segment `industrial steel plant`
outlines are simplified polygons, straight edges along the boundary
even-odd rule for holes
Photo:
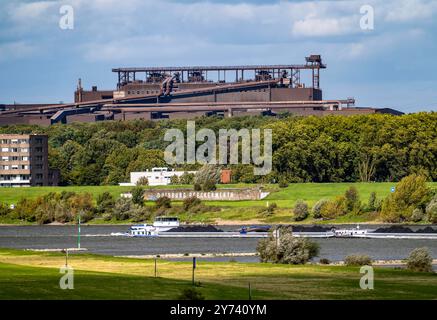
[[[0,105],[0,125],[13,124],[33,124],[46,125],[78,121],[87,122],[110,120],[183,118],[187,119],[202,116],[220,115],[224,116],[263,115],[274,115],[280,112],[287,112],[297,115],[327,115],[331,114],[346,115],[377,113],[401,114],[402,113],[391,109],[362,108],[354,107],[355,99],[351,98],[324,100],[320,82],[320,72],[327,67],[323,62],[321,55],[310,55],[303,64],[222,66],[151,67],[137,68],[116,68],[112,70],[119,77],[115,90],[98,90],[96,85],[90,90],[84,90],[80,78],[74,96],[74,102],[65,104],[24,104]],[[309,73],[310,83],[304,83],[302,73]]]

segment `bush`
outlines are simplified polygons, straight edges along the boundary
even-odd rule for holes
[[[432,199],[426,207],[426,212],[428,221],[431,223],[437,223],[437,195],[434,195],[433,199]]]
[[[139,186],[148,186],[149,184],[148,178],[144,176],[142,177],[140,177],[137,182],[136,185]]]
[[[415,222],[419,222],[423,220],[425,216],[424,212],[421,209],[417,208],[415,209],[414,209],[410,219],[410,221]]]
[[[104,192],[104,193],[98,195],[96,201],[97,206],[95,210],[99,213],[103,213],[111,211],[114,207],[115,203],[115,201],[112,195],[108,192]]]
[[[194,189],[194,191],[201,191],[202,190],[202,186],[200,184],[196,183],[195,183],[193,187]]]
[[[6,204],[4,203],[0,203],[0,216],[7,216],[9,215],[11,211],[10,207]]]
[[[382,219],[387,222],[398,223],[400,222],[411,221],[413,211],[417,208],[424,210],[427,204],[430,199],[431,193],[429,188],[426,184],[426,178],[423,176],[413,174],[404,178],[397,184],[395,192],[389,195],[384,201],[381,212]]]
[[[284,179],[280,179],[279,182],[279,187],[282,188],[287,188],[288,186],[288,182]]]
[[[158,198],[155,203],[156,208],[171,208],[171,199],[165,196]]]
[[[347,213],[346,202],[345,204],[346,201],[344,196],[339,196],[333,201],[328,201],[324,204],[323,205],[320,210],[320,213],[323,219],[329,220],[330,219],[334,219],[339,216],[343,215]]]
[[[312,210],[313,216],[315,219],[319,219],[322,218],[321,210],[324,205],[328,202],[328,200],[322,199],[321,199],[314,205]]]
[[[131,208],[129,215],[133,222],[142,222],[150,219],[153,214],[149,207],[143,207],[134,204]]]
[[[194,174],[192,173],[184,172],[184,174],[180,176],[179,180],[180,184],[184,184],[189,185],[194,183]]]
[[[274,213],[277,208],[277,204],[275,203],[270,203],[266,208],[262,208],[259,212],[260,214],[269,215],[269,216],[274,214]]]
[[[308,217],[309,213],[308,205],[302,200],[298,200],[295,205],[293,209],[294,219],[296,221],[300,221],[304,220]]]
[[[136,187],[131,191],[132,197],[132,202],[137,205],[143,206],[144,204],[144,194],[145,192],[143,188],[139,186],[137,187]]]
[[[204,191],[207,192],[216,190],[216,186],[215,181],[216,180],[210,179],[203,183],[201,188],[203,192]]]
[[[366,209],[369,211],[376,211],[380,210],[381,204],[380,200],[379,202],[378,200],[375,192],[371,192],[368,202],[367,207]]]
[[[126,220],[130,218],[131,208],[132,210],[133,203],[131,199],[125,198],[119,198],[115,203],[115,205],[112,211],[112,215],[111,219],[113,217],[117,220]]]
[[[181,294],[178,298],[180,300],[203,300],[205,299],[203,295],[195,288],[186,288],[188,289],[184,289]]]
[[[345,259],[344,263],[348,266],[360,266],[371,265],[372,263],[372,259],[367,255],[363,255],[355,254],[353,255],[348,255]]]
[[[172,185],[176,185],[180,184],[180,180],[178,176],[177,175],[173,175],[170,179],[170,184]]]
[[[201,200],[196,197],[197,196],[193,196],[191,197],[185,198],[183,201],[183,207],[185,211],[187,211],[192,208],[201,204]]]
[[[319,254],[319,247],[317,243],[313,242],[306,238],[299,238],[293,237],[291,233],[280,234],[279,242],[278,240],[272,236],[266,239],[260,240],[257,246],[257,251],[260,257],[261,262],[268,262],[284,264],[304,264]]]
[[[419,272],[433,272],[432,263],[432,258],[427,248],[423,247],[424,248],[417,248],[412,251],[409,256],[407,260],[407,269],[412,271]]]
[[[331,261],[329,259],[325,258],[321,258],[319,261],[320,265],[321,264],[327,265],[331,263]]]
[[[358,191],[355,186],[351,186],[345,193],[344,197],[345,199],[345,204],[347,212],[351,212],[358,213],[360,210],[361,203],[360,202]]]

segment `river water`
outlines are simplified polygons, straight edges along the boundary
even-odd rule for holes
[[[86,248],[92,253],[120,256],[139,255],[155,255],[176,253],[180,254],[189,253],[201,254],[216,253],[232,253],[255,252],[258,239],[244,238],[148,238],[134,238],[115,236],[111,236],[112,232],[126,232],[129,226],[117,225],[91,226],[81,225],[81,247]],[[320,244],[320,258],[326,258],[332,261],[343,260],[346,255],[359,253],[366,254],[375,259],[403,259],[407,257],[410,251],[418,247],[428,247],[433,257],[437,259],[437,240],[384,239],[349,239],[329,238],[327,239],[312,239]],[[5,248],[30,249],[57,249],[77,247],[77,226],[69,225],[65,226],[0,226],[0,247]],[[238,261],[253,262],[259,261],[257,257],[240,257],[232,258]],[[201,258],[206,260],[221,261],[229,261],[230,257],[217,257],[213,258]],[[218,226],[225,231],[237,230],[240,226]]]

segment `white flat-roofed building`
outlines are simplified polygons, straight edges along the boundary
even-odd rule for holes
[[[140,172],[130,172],[130,183],[120,183],[120,186],[135,186],[141,178],[145,177],[148,181],[148,185],[151,186],[170,185],[171,179],[175,175],[179,177],[186,173],[191,173],[195,175],[196,171],[178,171],[170,170],[165,167],[160,167],[156,168],[152,168],[150,171]]]

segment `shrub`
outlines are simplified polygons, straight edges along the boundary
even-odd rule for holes
[[[195,183],[193,187],[194,189],[194,191],[201,191],[202,190],[202,186],[200,184],[196,183]]]
[[[180,184],[193,184],[194,182],[194,174],[186,172],[184,172],[184,174],[179,177],[179,180]]]
[[[284,264],[304,264],[319,254],[319,247],[317,243],[313,242],[306,238],[299,238],[293,237],[291,233],[280,234],[279,242],[278,240],[272,236],[266,239],[260,240],[257,246],[257,251],[260,257],[261,262],[268,262]]]
[[[319,261],[320,264],[324,264],[327,265],[331,263],[329,259],[325,258],[321,258]]]
[[[144,176],[142,177],[140,177],[137,182],[136,185],[139,186],[148,186],[149,184],[148,178]]]
[[[185,211],[187,211],[192,208],[201,204],[201,200],[194,196],[186,198],[183,201],[183,207]]]
[[[111,211],[114,207],[115,203],[115,201],[112,195],[108,192],[104,192],[104,193],[98,195],[96,201],[97,206],[95,210],[99,213],[103,213]]]
[[[424,248],[417,248],[412,251],[409,256],[407,260],[407,269],[412,271],[419,272],[433,272],[432,265],[432,258],[427,248],[423,247]]]
[[[9,215],[11,211],[9,206],[8,205],[4,203],[0,203],[0,216],[7,216]]]
[[[115,203],[114,207],[112,211],[112,216],[117,220],[126,220],[130,218],[130,214],[133,203],[131,199],[123,198],[119,198]]]
[[[344,196],[345,200],[345,204],[347,212],[353,212],[358,213],[360,210],[360,205],[361,205],[359,197],[358,191],[355,186],[351,186],[348,190],[347,189]]]
[[[320,212],[322,218],[327,220],[336,218],[337,217],[346,214],[347,210],[346,207],[345,198],[344,196],[340,196],[335,199],[336,200],[330,201],[328,201],[321,207]]]
[[[170,184],[175,185],[176,185],[180,184],[180,180],[178,176],[177,175],[173,175],[170,179]]]
[[[137,187],[136,187],[131,191],[132,197],[132,202],[137,205],[143,206],[144,204],[144,194],[145,192],[143,188],[139,186]]]
[[[279,182],[279,187],[282,188],[287,188],[288,186],[288,182],[284,179],[280,179]]]
[[[437,195],[434,195],[433,199],[432,199],[426,207],[426,212],[428,221],[432,223],[437,223]]]
[[[260,214],[269,215],[273,215],[275,211],[277,208],[277,204],[275,203],[270,203],[266,208],[262,208],[259,212]]]
[[[129,215],[133,222],[140,222],[145,221],[151,218],[152,214],[153,214],[149,207],[143,207],[134,204],[131,208],[129,214]]]
[[[324,205],[328,202],[328,200],[322,199],[321,199],[313,206],[312,210],[313,216],[315,219],[319,219],[322,218],[321,210]]]
[[[397,184],[395,192],[389,195],[385,200],[382,206],[381,215],[382,219],[387,222],[399,222],[410,221],[414,209],[419,208],[424,210],[430,198],[431,194],[429,187],[426,184],[426,177],[414,174],[404,178]]]
[[[372,259],[367,255],[354,254],[352,255],[348,255],[345,259],[344,263],[348,266],[360,266],[371,265],[372,263]]]
[[[205,299],[203,295],[195,288],[186,288],[188,289],[184,289],[181,294],[178,298],[180,300],[203,300]]]
[[[376,211],[377,209],[377,199],[376,194],[375,192],[371,192],[368,202],[367,209],[371,211]]]
[[[165,196],[158,198],[155,203],[156,208],[171,208],[171,199]]]
[[[425,216],[424,212],[421,209],[417,208],[415,209],[414,209],[410,218],[410,221],[415,222],[419,222],[423,220]]]
[[[216,190],[216,186],[215,181],[216,180],[210,179],[203,183],[201,188],[203,192],[204,191],[207,192]]]
[[[300,221],[304,220],[308,217],[309,213],[308,205],[302,200],[298,200],[295,205],[293,209],[294,219],[296,221]]]

